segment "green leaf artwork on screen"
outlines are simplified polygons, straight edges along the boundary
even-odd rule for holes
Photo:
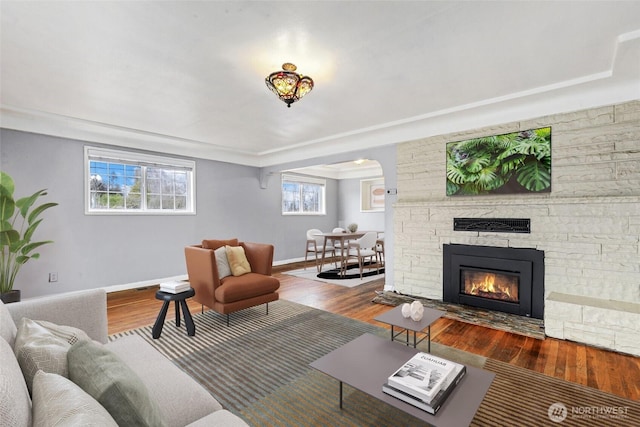
[[[478,138],[448,143],[446,147],[447,162],[446,167],[446,196],[462,195],[534,193],[551,192],[551,127],[546,127],[505,134]]]

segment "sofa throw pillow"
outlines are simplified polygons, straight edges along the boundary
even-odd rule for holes
[[[33,396],[32,403],[33,427],[99,426],[104,427],[118,426],[107,410],[100,405],[96,400],[67,378],[38,370],[35,375],[33,381]]]
[[[214,250],[224,246],[238,246],[238,240],[236,237],[235,239],[219,240],[203,240],[202,243],[202,247],[205,249],[209,249]]]
[[[22,372],[14,355],[12,347],[3,339],[0,339],[0,426],[4,427],[23,426],[30,426],[32,421],[31,415],[32,413],[29,393]]]
[[[232,275],[228,259],[227,254],[226,246],[222,246],[214,250],[219,279]]]
[[[243,246],[231,247],[233,246],[226,246],[227,251],[227,255],[230,267],[233,276],[240,276],[245,274],[251,272],[251,268],[246,256]]]
[[[32,383],[35,373],[40,369],[49,373],[55,373],[68,378],[67,359],[67,352],[72,345],[82,340],[91,340],[84,331],[74,327],[57,325],[50,322],[33,320],[26,318],[22,318],[19,323],[14,346],[14,352],[23,373],[28,389],[32,392]]]
[[[151,397],[146,387],[136,373],[115,354],[103,346],[90,341],[84,341],[72,346],[68,353],[69,379],[78,385],[101,404],[119,425],[132,427],[139,426],[151,426],[158,427],[166,425],[158,405]]]
[[[17,332],[17,328],[9,311],[2,301],[0,301],[0,338],[3,338],[13,348],[15,337]]]

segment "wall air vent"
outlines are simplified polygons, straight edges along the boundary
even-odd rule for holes
[[[509,233],[530,233],[530,219],[498,218],[454,218],[453,223],[453,230],[458,231],[496,232]]]

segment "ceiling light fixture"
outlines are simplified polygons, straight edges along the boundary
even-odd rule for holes
[[[314,82],[310,77],[299,74],[295,72],[297,68],[293,63],[286,63],[282,65],[283,71],[277,71],[272,73],[264,79],[268,88],[278,96],[290,108],[291,104],[299,100],[312,90],[314,86]]]

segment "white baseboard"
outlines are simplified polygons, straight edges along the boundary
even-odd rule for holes
[[[124,284],[105,287],[102,288],[108,293],[134,289],[157,285],[164,282],[175,281],[187,280],[189,276],[185,275],[175,276],[149,280],[145,281],[135,282]]]
[[[304,257],[299,257],[301,258],[296,258],[284,260],[277,261],[273,262],[274,267],[275,266],[278,266],[293,263],[298,262],[302,262],[304,261]]]

